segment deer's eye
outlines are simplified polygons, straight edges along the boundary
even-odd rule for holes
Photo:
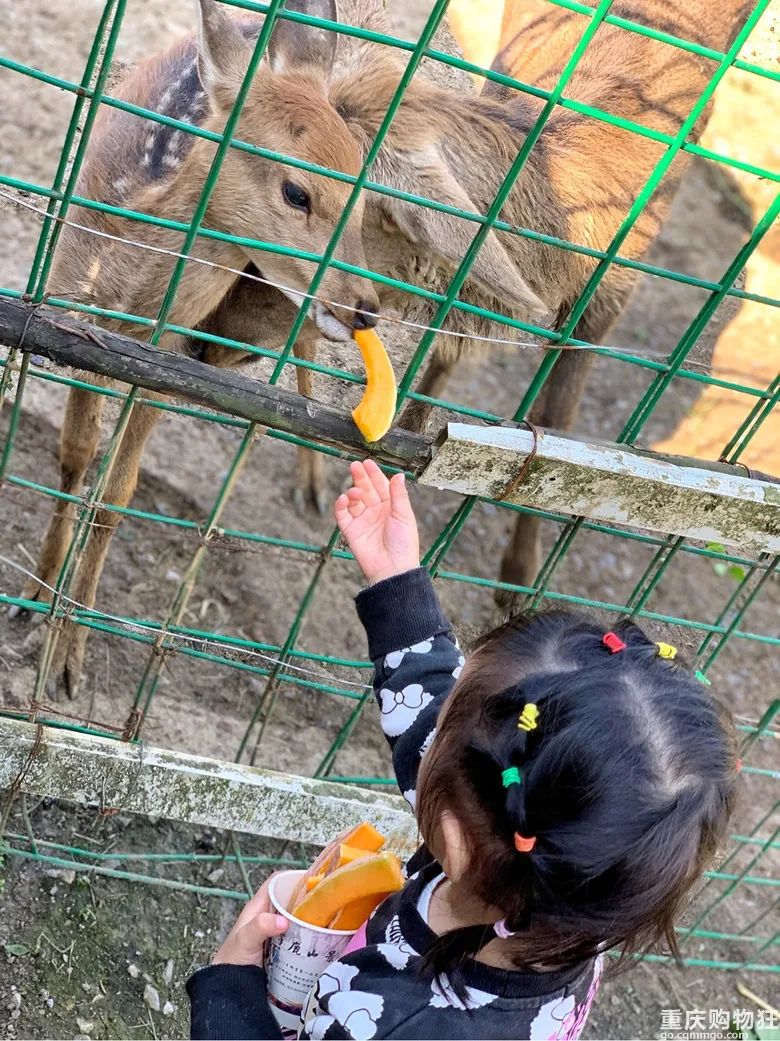
[[[283,182],[283,194],[286,202],[292,207],[307,213],[311,212],[311,199],[309,193],[302,187],[290,181]]]

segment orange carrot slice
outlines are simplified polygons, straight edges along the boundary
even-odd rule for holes
[[[335,867],[340,868],[359,859],[364,858],[371,854],[367,850],[342,843],[340,846],[338,863]]]
[[[380,852],[386,840],[383,835],[368,822],[363,822],[346,833],[345,837],[341,840],[342,844],[372,853]]]
[[[294,908],[293,913],[298,919],[308,924],[325,928],[344,907],[370,894],[385,894],[398,891],[404,883],[400,860],[392,853],[379,853],[355,861],[333,871]]]
[[[352,414],[354,422],[367,442],[371,443],[381,440],[390,428],[394,419],[397,400],[397,390],[394,372],[387,352],[379,337],[373,329],[354,330],[353,335],[363,358],[367,380],[367,385],[363,398]]]
[[[341,909],[328,927],[335,930],[356,931],[365,923],[373,912],[390,893],[381,893],[379,894],[371,894],[354,901]]]
[[[325,875],[339,866],[342,845],[373,853],[378,852],[383,846],[386,839],[368,822],[363,822],[338,836],[327,845],[301,879],[293,892],[289,907],[294,908],[307,892],[308,880],[313,877]]]

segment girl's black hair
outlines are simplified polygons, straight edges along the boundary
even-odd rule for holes
[[[626,955],[664,942],[676,956],[674,925],[690,893],[723,838],[734,803],[737,777],[736,736],[730,716],[683,664],[660,657],[657,647],[635,623],[619,623],[614,630],[627,646],[614,654],[603,643],[604,629],[585,617],[568,612],[550,612],[517,621],[484,637],[471,657],[439,721],[437,736],[423,762],[418,797],[420,828],[429,846],[434,844],[444,810],[457,817],[471,852],[467,884],[472,895],[503,912],[514,937],[507,942],[517,968],[570,965],[617,947]],[[452,930],[437,939],[423,959],[423,971],[436,976],[446,975],[459,992],[458,967],[496,936],[490,924]],[[538,706],[537,728],[527,731],[517,725],[525,704]],[[537,839],[531,852],[517,852],[514,834]],[[505,788],[502,773],[515,766],[522,780]]]

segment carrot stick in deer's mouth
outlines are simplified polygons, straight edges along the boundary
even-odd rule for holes
[[[394,372],[387,352],[378,336],[373,329],[354,330],[353,336],[361,352],[366,370],[367,384],[363,398],[352,414],[354,421],[367,443],[379,441],[391,427],[395,414],[397,398],[397,391]]]

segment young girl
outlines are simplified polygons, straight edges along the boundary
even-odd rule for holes
[[[737,781],[736,741],[732,721],[703,685],[674,661],[674,647],[653,644],[635,624],[621,623],[610,633],[584,616],[561,610],[522,619],[489,634],[465,663],[427,574],[420,566],[417,527],[401,474],[389,481],[371,461],[352,465],[354,485],[335,505],[339,526],[371,586],[357,597],[358,614],[366,627],[382,727],[390,743],[399,787],[417,815],[424,844],[409,862],[407,886],[380,906],[341,959],[322,975],[310,999],[301,1038],[445,1038],[574,1039],[580,1036],[602,974],[604,952],[618,948],[625,956],[662,941],[675,951],[674,924],[726,831]],[[268,1038],[281,1036],[264,1000],[263,942],[286,926],[270,912],[265,886],[247,906],[212,965],[189,980],[193,1038]]]

